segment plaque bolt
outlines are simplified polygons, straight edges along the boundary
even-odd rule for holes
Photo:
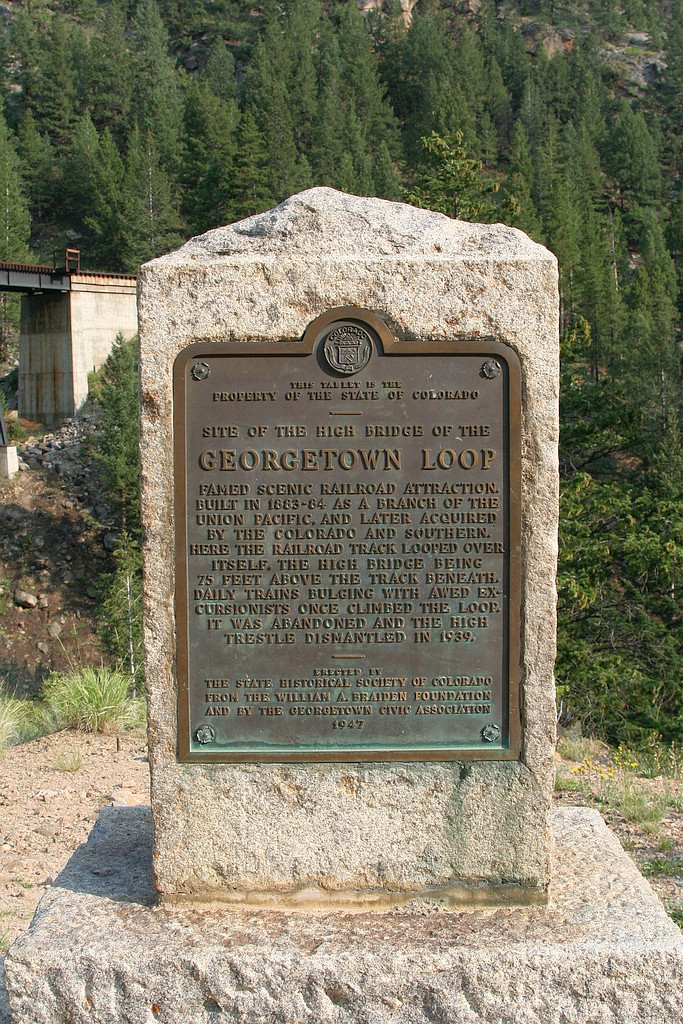
[[[190,372],[194,380],[199,381],[205,380],[210,375],[210,366],[205,362],[198,362],[193,365]]]
[[[199,726],[195,733],[195,738],[197,742],[203,745],[210,743],[215,739],[215,730],[207,724]]]
[[[481,729],[481,736],[483,741],[491,743],[500,738],[500,729],[498,725],[494,724],[488,724]]]
[[[494,359],[489,359],[484,362],[482,366],[481,371],[486,378],[493,379],[499,376],[501,372],[501,367],[498,361]]]

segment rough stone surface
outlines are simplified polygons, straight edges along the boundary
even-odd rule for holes
[[[354,912],[287,911],[221,905],[153,907],[150,816],[146,808],[113,808],[104,810],[87,844],[80,848],[39,906],[29,932],[20,937],[7,955],[5,968],[14,1024],[133,1024],[210,1024],[214,1021],[277,1024],[565,1024],[656,1024],[683,1019],[683,936],[595,811],[580,808],[555,812],[556,867],[547,907],[446,910],[439,900],[416,899],[395,910]]]
[[[191,240],[178,251],[142,267],[139,280],[142,481],[145,534],[145,615],[156,882],[160,892],[234,896],[249,890],[294,891],[312,884],[333,891],[349,889],[417,890],[463,882],[547,886],[550,873],[550,805],[553,781],[556,527],[558,491],[558,299],[556,258],[514,228],[464,223],[412,207],[315,188],[294,197],[272,211]],[[173,538],[172,419],[172,366],[179,352],[194,341],[273,341],[298,337],[321,312],[340,305],[360,305],[379,313],[399,340],[430,341],[492,337],[516,350],[522,369],[522,755],[520,763],[459,763],[348,765],[189,765],[176,762],[176,707]]]
[[[4,981],[4,956],[0,956],[0,1024],[10,1024],[10,1011]]]
[[[18,471],[19,467],[17,449],[15,445],[6,446],[2,445],[0,448],[0,476],[9,477]]]

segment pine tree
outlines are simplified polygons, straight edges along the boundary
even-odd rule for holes
[[[451,217],[466,220],[478,220],[492,215],[493,210],[487,196],[498,190],[498,184],[488,181],[482,176],[480,165],[468,155],[462,144],[462,134],[458,131],[449,139],[434,134],[421,140],[424,156],[424,162],[416,177],[416,185],[406,198],[414,205],[444,213]]]
[[[101,474],[104,494],[116,513],[119,539],[114,555],[115,569],[103,582],[102,599],[99,610],[100,633],[105,649],[131,677],[133,692],[143,679],[141,624],[142,561],[138,541],[141,529],[140,504],[140,480],[138,450],[138,379],[136,346],[118,335],[113,348],[100,373],[99,401],[101,409],[94,460]]]
[[[520,113],[520,118],[526,131],[529,147],[534,150],[540,145],[545,134],[546,114],[546,107],[542,93],[534,77],[530,75],[525,84]]]
[[[488,63],[487,72],[486,100],[487,108],[495,126],[498,138],[498,143],[501,150],[506,150],[510,143],[510,137],[513,120],[512,104],[510,95],[504,83],[500,67],[496,59],[493,55]]]
[[[394,201],[400,201],[403,197],[399,174],[392,160],[386,143],[382,142],[374,149],[374,157],[371,172],[375,187],[375,194],[379,197]]]
[[[551,116],[548,120],[545,137],[534,155],[533,187],[532,196],[540,218],[545,228],[545,234],[549,234],[549,225],[555,222],[555,204],[558,182],[562,175],[560,160],[559,126],[556,118]]]
[[[54,205],[57,174],[57,158],[53,147],[47,135],[40,133],[33,112],[29,108],[18,128],[18,142],[17,146],[21,161],[21,171],[32,217],[35,222],[42,222]]]
[[[159,12],[168,31],[175,37],[179,36],[190,39],[199,31],[200,33],[205,27],[205,5],[203,0],[159,0]]]
[[[662,736],[667,743],[680,738],[683,722],[683,703],[680,679],[683,668],[682,604],[683,570],[683,519],[680,502],[667,501],[646,488],[637,490],[627,482],[597,480],[586,473],[579,473],[563,487],[561,504],[560,571],[558,578],[559,643],[556,670],[559,693],[588,731],[596,731],[612,742],[633,745]]]
[[[31,1],[14,13],[11,26],[11,46],[18,62],[17,79],[21,89],[22,105],[24,109],[33,109],[38,99],[41,77],[41,71],[44,54],[44,42],[51,16],[47,0]]]
[[[138,453],[138,384],[137,351],[135,343],[125,341],[120,333],[100,373],[99,402],[101,407],[94,459],[101,472],[105,492],[116,513],[120,530],[138,536],[141,522],[140,511],[140,477]]]
[[[530,61],[521,31],[512,25],[511,20],[505,19],[500,24],[495,37],[493,54],[501,71],[504,85],[510,97],[513,109],[520,109],[523,93],[530,70]]]
[[[620,198],[621,209],[624,209],[625,202],[651,205],[657,202],[661,193],[661,178],[655,145],[641,113],[635,113],[628,101],[624,100],[620,103],[618,112],[608,136],[607,149],[608,166],[615,181],[616,191]]]
[[[355,0],[348,0],[340,10],[338,32],[341,73],[348,99],[353,102],[354,111],[366,139],[373,139],[373,145],[385,144],[390,152],[398,152],[397,127],[393,111],[384,94],[385,89],[379,78],[378,62],[373,50],[366,23]]]
[[[0,116],[0,195],[1,199],[0,242],[0,260],[12,262],[27,262],[29,253],[30,221],[27,202],[23,194],[18,157],[4,118]],[[5,293],[0,293],[0,361],[4,362],[9,357],[18,334],[19,312],[16,298]]]
[[[487,93],[488,79],[485,66],[483,48],[478,35],[471,27],[465,26],[454,47],[451,74],[452,81],[458,85],[470,117],[477,123],[480,119],[483,111]]]
[[[330,33],[329,39],[321,56],[319,70],[320,85],[317,106],[312,123],[311,144],[308,154],[314,179],[318,184],[334,185],[337,180],[337,172],[341,162],[344,149],[345,117],[345,101],[342,84],[338,36]]]
[[[509,178],[506,185],[507,194],[502,205],[505,223],[518,228],[530,235],[536,241],[541,242],[543,238],[542,228],[536,212],[527,180],[520,172],[514,172]]]
[[[160,162],[151,131],[144,136],[137,132],[133,134],[126,157],[123,182],[124,221],[121,231],[121,259],[124,266],[129,272],[135,271],[140,264],[165,253],[178,246],[182,240],[179,230],[179,215],[172,201],[169,180]]]
[[[576,93],[575,84],[572,80],[567,55],[563,50],[553,56],[552,60],[547,61],[544,75],[543,88],[547,105],[547,116],[563,123],[571,119],[576,110]]]
[[[498,133],[492,119],[486,110],[482,112],[479,124],[479,147],[484,168],[488,171],[494,171],[498,162]]]
[[[33,108],[40,121],[42,129],[47,132],[58,151],[67,148],[79,111],[78,85],[77,72],[80,63],[76,58],[76,53],[85,49],[83,31],[68,23],[61,14],[55,13],[51,21],[49,33],[41,59],[37,101]]]
[[[100,138],[98,156],[92,172],[92,208],[84,218],[86,227],[92,234],[90,258],[95,267],[112,271],[128,269],[125,265],[122,251],[125,216],[123,193],[124,165],[109,129],[105,129]]]
[[[534,167],[532,159],[529,138],[523,119],[519,118],[515,123],[513,131],[510,153],[510,173],[521,175],[526,181],[529,191],[534,185]]]
[[[444,102],[439,101],[439,107],[449,107],[452,112],[451,70],[453,55],[453,46],[444,28],[442,15],[428,8],[423,14],[415,9],[410,26],[401,47],[403,73],[397,84],[401,87],[389,94],[393,108],[404,127],[404,149],[409,162],[417,164],[421,158],[422,150],[420,139],[432,132],[438,114],[433,102],[436,96],[443,96]]]
[[[194,233],[201,232],[221,224],[225,218],[232,177],[232,165],[236,144],[236,128],[240,117],[235,100],[221,100],[204,77],[198,82],[190,80],[186,96],[184,129],[186,153],[181,180],[183,184],[183,210]]]
[[[102,598],[98,609],[99,633],[104,649],[115,662],[116,667],[130,676],[132,696],[136,697],[138,688],[144,682],[144,652],[142,638],[142,558],[139,545],[125,530],[119,538],[114,554],[115,568],[114,572],[105,576],[102,582]]]
[[[534,168],[531,156],[527,131],[521,116],[515,123],[510,153],[510,175],[506,184],[507,195],[503,204],[506,222],[526,232],[537,241],[541,241],[543,236],[542,227],[533,202],[532,191],[534,180]]]
[[[316,59],[327,33],[319,0],[290,0],[284,10],[280,29],[283,40],[284,79],[295,136],[295,143],[299,154],[308,152],[311,142],[311,127],[317,104],[317,78]],[[277,75],[277,66],[273,65],[273,71]]]
[[[93,36],[89,48],[84,75],[92,120],[98,129],[108,128],[119,145],[124,145],[133,94],[133,77],[128,70],[131,59],[129,43],[127,36],[125,14],[121,3],[114,1],[107,7],[101,30]]]
[[[134,88],[131,109],[133,123],[144,137],[150,132],[162,166],[167,173],[175,174],[182,165],[183,152],[182,143],[182,101],[178,80],[173,63],[168,54],[169,40],[155,0],[139,0],[132,24],[132,64]]]
[[[218,38],[212,43],[208,55],[204,75],[204,79],[215,96],[223,102],[228,103],[237,99],[237,86],[235,76],[235,61],[222,38]]]
[[[262,134],[267,151],[273,155],[270,165],[268,188],[275,202],[279,202],[297,191],[297,148],[295,143],[293,123],[284,86],[279,82],[274,82],[267,106],[262,116]]]
[[[653,467],[656,474],[656,486],[660,493],[670,500],[680,502],[683,497],[683,438],[681,434],[679,414],[675,407],[669,408],[667,421],[664,426],[663,435],[653,462]]]
[[[683,143],[680,128],[680,112],[683,107],[683,0],[674,0],[671,7],[669,21],[667,28],[667,46],[666,67],[656,83],[658,103],[659,123],[663,138],[662,155],[669,166],[680,169],[682,163],[681,154]]]
[[[643,224],[639,246],[643,257],[627,295],[631,325],[637,317],[640,336],[636,347],[640,358],[637,376],[644,398],[649,394],[652,413],[660,423],[667,423],[672,409],[679,403],[682,383],[680,348],[678,335],[677,286],[675,267],[666,246],[661,224],[654,211],[643,211]]]
[[[375,185],[372,174],[372,161],[367,143],[360,120],[356,115],[355,106],[351,100],[347,111],[342,161],[339,170],[338,187],[342,190],[353,194],[373,196],[375,192]]]
[[[268,209],[273,204],[273,197],[269,185],[270,174],[268,153],[261,133],[252,115],[248,110],[242,116],[237,132],[237,142],[236,153],[233,165],[233,185],[228,206],[229,218],[236,221]]]
[[[64,173],[60,201],[65,217],[70,223],[73,229],[86,230],[85,220],[92,209],[94,201],[93,187],[93,178],[99,157],[99,137],[89,113],[85,113],[76,125],[71,145],[64,162]]]
[[[680,192],[671,212],[671,220],[668,226],[667,235],[669,250],[677,272],[679,307],[679,317],[683,323],[683,193]]]

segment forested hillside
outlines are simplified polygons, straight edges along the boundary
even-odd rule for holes
[[[680,186],[683,55],[682,0],[598,0],[584,4],[546,0],[418,2],[410,14],[395,0],[361,14],[357,2],[320,4],[320,0],[117,0],[26,0],[2,6],[4,122],[0,124],[0,187],[5,198],[0,259],[51,261],[53,248],[77,245],[87,268],[129,271],[199,231],[263,210],[305,187],[324,183],[352,193],[412,201],[466,219],[501,220],[521,228],[556,252],[561,266],[562,394],[562,513],[558,679],[562,713],[619,742],[683,739],[683,445],[679,306],[683,217]],[[6,299],[1,305],[0,343],[6,353],[12,342],[13,308]]]

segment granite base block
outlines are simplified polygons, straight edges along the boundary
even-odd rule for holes
[[[143,808],[112,808],[104,810],[87,844],[80,848],[41,902],[29,931],[18,939],[6,957],[5,972],[14,1024],[229,1024],[318,1024],[617,1024],[671,1024],[683,1020],[683,936],[596,812],[577,807],[555,813],[554,881],[548,906],[447,910],[435,899],[418,899],[391,911],[268,910],[247,905],[157,906],[152,885],[150,812]]]
[[[4,980],[4,956],[0,956],[0,1024],[10,1024],[10,1012]]]

